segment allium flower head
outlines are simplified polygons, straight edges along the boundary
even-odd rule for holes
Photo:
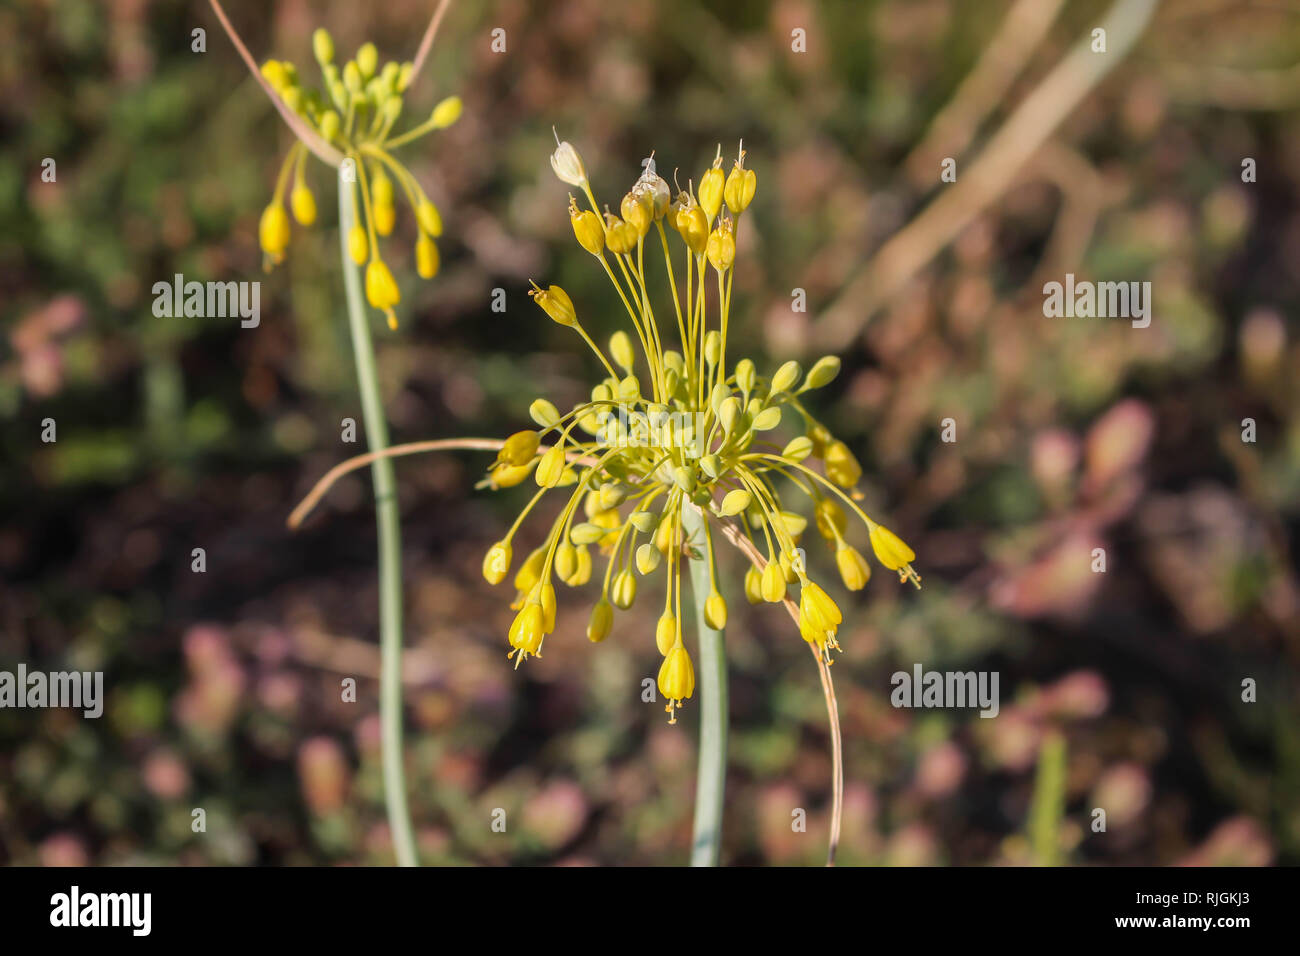
[[[313,36],[313,50],[322,78],[321,89],[304,87],[295,66],[288,61],[266,60],[260,73],[287,112],[301,122],[308,133],[291,147],[282,165],[272,198],[262,216],[259,235],[266,270],[283,261],[289,241],[290,226],[284,199],[298,224],[309,227],[316,220],[317,204],[305,177],[305,162],[309,151],[351,166],[358,221],[347,238],[353,262],[366,267],[364,289],[370,305],[386,314],[390,327],[396,328],[395,306],[401,301],[399,287],[381,255],[378,239],[394,232],[398,193],[410,206],[416,226],[415,260],[417,273],[426,280],[436,275],[441,260],[434,239],[442,233],[441,215],[410,171],[391,153],[393,149],[455,122],[463,110],[459,97],[443,99],[428,118],[399,135],[392,133],[403,112],[404,96],[413,76],[413,63],[379,62],[378,50],[370,42],[359,47],[354,58],[340,67],[335,61],[335,45],[327,30],[317,29]]]
[[[682,559],[696,555],[708,561],[710,584],[703,614],[710,627],[724,628],[728,614],[714,554],[714,528],[726,525],[767,557],[764,568],[745,571],[742,590],[751,602],[782,602],[794,588],[801,634],[829,662],[844,615],[826,590],[811,578],[802,549],[804,533],[811,525],[830,549],[846,589],[861,590],[871,574],[862,552],[849,542],[849,514],[859,519],[880,563],[919,586],[911,549],[860,509],[856,487],[862,470],[849,448],[812,415],[804,396],[835,379],[840,360],[827,355],[806,372],[791,360],[764,377],[753,360],[734,357],[730,323],[737,229],[756,194],[757,178],[741,149],[729,175],[723,173],[721,153],[693,186],[672,197],[651,156],[614,213],[598,204],[577,149],[558,140],[552,165],[559,179],[582,190],[588,209],[570,194],[568,211],[577,242],[595,258],[617,292],[631,332],[617,331],[604,349],[591,338],[571,297],[559,286],[534,286],[533,299],[552,320],[576,330],[606,372],[586,400],[562,414],[550,400],[538,397],[529,410],[538,429],[518,432],[505,442],[482,485],[505,489],[532,477],[537,489],[504,539],[492,546],[484,560],[484,577],[493,584],[505,580],[512,558],[511,539],[552,489],[564,499],[543,544],[528,556],[514,578],[516,618],[509,631],[510,655],[518,662],[540,652],[555,623],[555,582],[576,587],[590,580],[593,550],[607,558],[586,635],[593,642],[603,641],[614,627],[614,608],[627,609],[636,601],[639,577],[663,576],[666,592],[654,639],[663,660],[657,680],[671,716],[694,692],[694,667],[682,638]],[[646,259],[661,256],[668,277],[647,275]],[[704,534],[691,540],[684,518],[698,519]]]

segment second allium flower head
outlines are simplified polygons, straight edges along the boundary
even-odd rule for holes
[[[354,203],[359,215],[347,238],[353,262],[365,266],[365,294],[371,306],[385,313],[390,327],[396,328],[395,306],[400,300],[399,286],[381,255],[377,238],[391,235],[396,219],[394,179],[413,212],[417,231],[415,257],[417,273],[428,280],[437,273],[440,260],[435,238],[442,233],[441,215],[410,171],[392,155],[391,150],[457,121],[462,109],[458,96],[441,100],[428,119],[398,136],[391,133],[402,112],[403,98],[412,77],[412,63],[387,62],[381,69],[375,45],[366,42],[341,69],[334,63],[334,44],[329,32],[319,28],[313,35],[313,51],[323,78],[323,90],[304,88],[292,62],[268,59],[261,68],[263,77],[288,108],[307,123],[328,144],[338,149],[354,169]],[[271,202],[263,212],[258,229],[266,269],[284,260],[290,234],[289,215],[285,207],[286,189],[293,218],[303,227],[314,224],[317,204],[304,175],[308,146],[297,141],[284,159]]]
[[[747,357],[728,365],[727,355],[738,221],[755,196],[757,179],[742,150],[726,175],[720,152],[702,176],[674,197],[651,157],[614,214],[598,205],[578,150],[558,138],[551,165],[560,180],[583,191],[589,209],[570,196],[569,211],[575,238],[606,273],[627,312],[633,334],[615,332],[606,353],[585,331],[571,298],[557,285],[531,293],[548,316],[579,333],[608,373],[585,402],[563,414],[548,400],[538,397],[529,410],[539,429],[517,432],[506,441],[483,484],[496,489],[518,485],[531,475],[539,487],[505,537],[484,558],[483,575],[493,585],[505,579],[513,562],[513,536],[549,489],[572,488],[542,545],[529,554],[514,576],[516,616],[507,634],[517,663],[539,651],[556,623],[555,577],[570,587],[587,583],[593,574],[592,547],[608,556],[600,597],[591,613],[586,635],[595,643],[609,636],[615,608],[627,609],[636,599],[638,577],[664,572],[667,592],[655,639],[663,660],[657,680],[670,714],[694,692],[694,669],[681,635],[681,567],[684,550],[708,560],[710,588],[704,611],[710,627],[725,627],[728,606],[717,584],[712,525],[726,522],[768,558],[763,569],[750,568],[743,586],[750,603],[783,601],[791,584],[798,587],[799,632],[829,660],[843,616],[836,603],[808,574],[800,544],[809,520],[785,506],[779,481],[809,498],[817,531],[832,549],[842,581],[850,591],[864,587],[871,573],[865,558],[847,539],[849,512],[864,523],[872,549],[883,565],[919,586],[912,549],[860,509],[856,487],[862,471],[855,457],[804,405],[800,396],[833,380],[840,360],[827,355],[805,373],[797,362],[787,362],[766,378]],[[646,243],[662,252],[672,301],[657,316],[645,270]],[[792,410],[803,429],[782,447],[766,437],[786,419]],[[665,222],[684,243],[681,283],[674,269]],[[682,517],[688,508],[700,513],[704,540],[688,540]],[[681,351],[663,347],[663,332],[675,322]],[[645,379],[637,372],[638,347],[645,364]],[[821,473],[804,463],[820,459]]]

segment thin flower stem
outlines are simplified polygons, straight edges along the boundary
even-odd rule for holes
[[[377,523],[380,620],[380,706],[382,766],[387,814],[398,865],[417,866],[418,860],[407,799],[403,757],[402,693],[401,670],[403,637],[402,602],[401,539],[394,469],[390,458],[378,457],[371,465]],[[382,452],[388,447],[388,431],[381,400],[373,342],[362,298],[360,272],[350,257],[348,239],[356,214],[352,189],[344,176],[339,175],[340,244],[350,331],[353,344],[365,431],[371,453]]]
[[[700,734],[691,862],[691,866],[718,866],[720,859],[728,729],[728,693],[724,631],[710,628],[705,619],[705,608],[710,590],[710,554],[704,540],[704,517],[698,508],[688,504],[681,510],[681,520],[689,550],[691,581],[699,638],[699,666],[697,671],[700,714]]]
[[[831,738],[832,762],[832,808],[828,841],[827,866],[834,866],[842,826],[843,804],[843,757],[842,740],[837,701],[829,668],[815,645],[809,643],[809,649],[817,663],[823,689]],[[768,563],[757,546],[747,532],[739,530],[734,522],[721,522],[722,535],[745,555],[756,569],[761,572]],[[799,623],[799,610],[790,597],[784,597],[783,603],[791,619],[797,627]]]

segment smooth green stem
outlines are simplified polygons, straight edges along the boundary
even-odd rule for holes
[[[399,866],[416,866],[418,862],[407,799],[403,759],[403,692],[401,676],[403,637],[403,613],[401,539],[394,467],[391,459],[384,456],[371,464],[377,525],[378,551],[380,645],[380,706],[382,766],[387,815]],[[339,174],[339,230],[349,323],[355,358],[364,427],[370,452],[383,452],[388,446],[388,431],[381,400],[373,342],[368,317],[362,297],[360,271],[349,256],[348,235],[356,219],[353,186]]]
[[[725,782],[728,727],[728,695],[724,631],[709,627],[705,619],[705,605],[711,590],[710,555],[705,538],[703,515],[693,505],[687,504],[682,508],[682,522],[691,555],[689,564],[699,640],[696,688],[700,711],[700,734],[691,866],[717,866],[720,858]]]

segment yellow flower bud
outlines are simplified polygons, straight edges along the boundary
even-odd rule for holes
[[[759,414],[754,417],[752,424],[752,428],[755,432],[771,430],[780,424],[782,416],[782,409],[776,405],[762,410]]]
[[[290,227],[288,217],[282,203],[273,201],[264,210],[259,223],[259,239],[262,250],[269,261],[277,264],[283,260],[290,236]]]
[[[513,487],[523,482],[527,477],[532,468],[531,463],[518,466],[503,464],[495,466],[490,471],[489,480],[490,486],[496,489]]]
[[[564,578],[566,585],[573,587],[578,587],[584,585],[590,580],[592,569],[592,560],[589,548],[585,546],[577,546],[576,551],[577,559],[576,566],[572,574]]]
[[[376,166],[371,177],[371,196],[373,204],[377,206],[386,204],[391,205],[394,201],[394,190],[392,181],[380,167]]]
[[[516,466],[524,465],[531,461],[537,451],[540,441],[538,432],[531,430],[521,430],[508,437],[499,451],[496,462]]]
[[[396,213],[395,206],[391,203],[385,204],[376,204],[373,208],[374,225],[377,233],[381,236],[387,236],[391,234],[395,224]]]
[[[543,622],[544,632],[548,634],[554,632],[557,606],[554,586],[548,580],[542,579],[534,588],[535,596],[540,601],[543,613]]]
[[[635,561],[638,571],[643,575],[648,575],[658,568],[662,560],[663,555],[652,543],[646,542],[638,547],[635,554]]]
[[[605,233],[599,217],[590,210],[580,210],[572,196],[570,196],[570,213],[571,223],[576,237],[582,247],[588,252],[594,256],[600,255],[605,247]]]
[[[513,584],[517,591],[524,593],[529,593],[539,581],[547,553],[547,549],[543,546],[536,549],[530,553],[515,576]]]
[[[334,44],[330,34],[325,28],[317,28],[313,33],[312,39],[315,58],[323,66],[332,62],[334,57]]]
[[[610,251],[616,254],[624,254],[632,252],[636,248],[639,238],[636,228],[616,217],[608,214],[607,221],[606,244]]]
[[[619,330],[612,335],[610,341],[610,352],[616,363],[625,371],[630,373],[635,366],[635,352],[630,337],[626,332]]]
[[[716,630],[721,630],[725,628],[728,617],[728,610],[726,602],[722,595],[717,590],[713,590],[706,601],[705,610],[705,620],[708,626]]]
[[[698,190],[699,203],[709,223],[713,221],[720,209],[723,201],[724,183],[724,175],[721,168],[721,160],[719,156],[701,178]]]
[[[862,554],[856,549],[846,544],[842,544],[836,551],[835,556],[838,569],[845,587],[851,591],[861,590],[869,580],[871,573],[870,568]]]
[[[801,373],[801,367],[797,361],[791,360],[783,364],[772,377],[770,385],[770,394],[774,395],[790,390],[797,382]]]
[[[365,287],[367,299],[373,308],[386,312],[390,328],[396,328],[396,318],[391,308],[400,302],[400,293],[392,273],[384,262],[376,257],[368,263],[365,274]]]
[[[798,463],[809,457],[813,450],[812,440],[806,436],[798,436],[790,441],[781,452],[781,456],[788,461]]]
[[[293,85],[294,79],[293,75],[283,62],[275,60],[268,60],[261,66],[261,73],[275,92],[283,97],[285,91]]]
[[[744,577],[744,590],[747,602],[756,606],[764,600],[762,589],[762,574],[752,564],[747,570]]]
[[[624,196],[620,205],[620,211],[625,221],[636,230],[638,237],[642,237],[646,235],[654,219],[654,211],[653,198],[645,193],[634,189]]]
[[[675,711],[682,701],[691,697],[694,689],[694,673],[692,663],[688,653],[683,645],[677,644],[664,659],[658,674],[658,686],[661,693],[668,701],[666,709],[670,715],[670,723],[676,723]]]
[[[819,533],[827,542],[834,542],[843,534],[847,526],[847,516],[837,502],[828,496],[817,501],[814,510],[814,516]]]
[[[552,402],[543,398],[538,398],[530,405],[529,412],[531,418],[538,424],[544,428],[548,428],[558,423],[560,419],[559,411]]]
[[[421,235],[417,240],[415,249],[417,273],[422,279],[432,279],[437,273],[440,266],[440,258],[437,246],[427,235]]]
[[[440,101],[435,107],[431,115],[431,124],[434,129],[441,129],[453,125],[461,116],[463,109],[463,105],[459,96],[451,96]]]
[[[631,607],[635,599],[637,590],[637,583],[635,577],[630,570],[625,569],[616,576],[612,584],[611,593],[612,601],[615,606],[625,610]]]
[[[363,78],[369,79],[374,75],[378,65],[378,51],[373,43],[367,42],[358,49],[356,56],[357,65]]]
[[[498,541],[489,549],[484,558],[482,570],[483,576],[490,584],[495,585],[504,579],[509,570],[512,559],[512,549],[509,541]]]
[[[709,234],[709,221],[702,209],[692,202],[689,206],[678,211],[674,218],[674,225],[692,253],[698,256],[706,251]]]
[[[593,606],[587,629],[587,636],[589,641],[593,643],[602,642],[608,635],[612,627],[613,617],[613,609],[610,603],[603,597]]]
[[[339,115],[337,111],[333,109],[328,109],[322,113],[318,122],[318,129],[322,137],[328,142],[332,142],[337,136],[340,130],[341,123]]]
[[[672,550],[676,542],[677,522],[669,520],[661,521],[655,532],[653,542],[656,548],[666,555]]]
[[[349,253],[354,263],[358,265],[364,264],[368,258],[369,252],[369,246],[366,231],[361,225],[354,225],[349,232],[348,241]]]
[[[345,88],[352,97],[359,97],[363,91],[363,79],[359,68],[355,60],[345,63],[342,75]]]
[[[298,220],[299,225],[308,226],[316,221],[316,196],[302,183],[298,183],[289,193],[289,206],[294,212],[294,219]]]
[[[539,486],[545,488],[553,488],[558,485],[565,469],[567,462],[562,444],[557,443],[544,453],[537,467],[534,478]],[[568,575],[561,575],[562,579]]]
[[[706,334],[704,349],[706,361],[709,365],[713,366],[717,365],[721,357],[721,337],[718,329],[712,329]]]
[[[747,509],[752,501],[752,496],[750,492],[744,489],[734,489],[725,495],[719,508],[720,514],[725,517],[730,517],[738,514]]]
[[[706,248],[706,253],[709,263],[719,272],[727,272],[735,263],[736,249],[731,220],[727,218],[719,220],[719,225],[710,233]]]
[[[850,489],[856,485],[862,474],[862,469],[856,458],[846,445],[841,440],[835,440],[827,447],[824,457],[826,474],[829,479],[841,488]]]
[[[399,69],[395,88],[398,93],[404,92],[409,86],[413,74],[414,66],[413,62],[408,61],[401,64]]]
[[[761,586],[761,594],[764,600],[770,603],[778,603],[784,599],[786,591],[786,578],[779,561],[769,561],[762,573]]]
[[[841,368],[841,360],[835,356],[824,356],[815,363],[807,375],[802,391],[823,387],[833,381]]]
[[[557,547],[554,560],[555,573],[563,581],[572,576],[577,571],[578,555],[577,548],[569,542],[561,542]]]
[[[573,326],[577,323],[576,314],[571,299],[561,287],[554,285],[545,290],[535,285],[529,293],[540,307],[557,323],[564,326]]]
[[[730,211],[734,214],[738,214],[744,211],[751,202],[756,190],[756,176],[753,170],[745,169],[743,165],[743,153],[742,158],[735,164],[727,177],[724,189],[725,201]]]
[[[677,641],[677,619],[672,613],[666,611],[658,620],[656,630],[656,644],[661,655],[667,657]]]
[[[431,201],[424,199],[418,205],[416,211],[417,221],[421,229],[429,236],[436,237],[441,236],[443,229],[442,220],[438,209]]]

